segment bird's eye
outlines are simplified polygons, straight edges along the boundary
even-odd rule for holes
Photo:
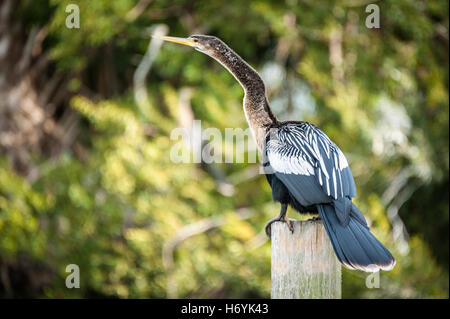
[[[195,39],[194,37],[193,41],[194,43],[198,43],[198,39]]]

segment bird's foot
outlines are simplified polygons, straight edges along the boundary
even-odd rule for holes
[[[321,219],[321,217],[319,216],[315,216],[310,219],[308,220],[311,221],[320,221]]]
[[[278,221],[286,223],[288,227],[292,234],[294,231],[294,226],[292,222],[285,216],[278,216],[274,218],[273,218],[266,224],[265,229],[266,234],[270,239],[271,237],[271,224]]]

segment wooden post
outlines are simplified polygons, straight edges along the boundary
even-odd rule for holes
[[[293,235],[285,223],[277,222],[273,223],[271,229],[271,299],[341,299],[341,265],[336,257],[330,241],[328,237],[321,221],[297,221],[291,220],[295,226]]]

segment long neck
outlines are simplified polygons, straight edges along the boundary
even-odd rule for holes
[[[265,137],[271,125],[278,122],[271,110],[266,95],[264,82],[258,73],[238,55],[223,43],[212,56],[215,59],[219,62],[236,78],[243,88],[245,93],[243,106],[247,121],[254,134],[258,146],[261,147]]]

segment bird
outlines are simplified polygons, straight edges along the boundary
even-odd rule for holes
[[[339,261],[348,269],[371,272],[392,270],[396,262],[395,259],[385,246],[372,234],[364,216],[352,200],[357,195],[354,179],[346,157],[336,144],[321,130],[315,125],[305,121],[279,121],[272,111],[266,93],[265,84],[258,72],[221,40],[217,37],[209,35],[192,35],[187,38],[164,36],[162,40],[189,46],[219,62],[234,76],[244,90],[243,107],[245,116],[262,157],[264,173],[272,191],[273,200],[281,204],[280,214],[268,222],[265,228],[267,236],[271,237],[271,224],[278,221],[286,223],[292,233],[295,228],[287,215],[288,206],[301,213],[315,214],[315,220],[321,220]]]

